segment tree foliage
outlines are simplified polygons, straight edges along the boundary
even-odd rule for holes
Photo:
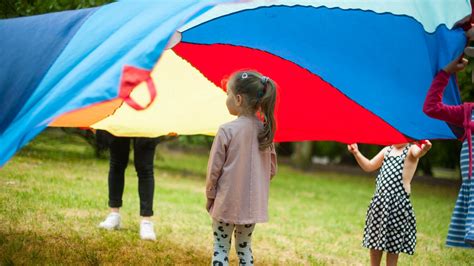
[[[98,6],[109,3],[115,1],[109,0],[0,0],[0,18],[10,18],[15,17],[28,16],[60,11],[77,9],[93,7]]]

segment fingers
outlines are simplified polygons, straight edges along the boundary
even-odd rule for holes
[[[471,40],[473,40],[474,38],[474,27],[465,32],[467,38]]]
[[[469,60],[465,58],[461,58],[461,59],[457,65],[457,66],[459,69],[460,70],[464,69],[467,65],[469,61],[467,61]]]
[[[452,61],[447,65],[446,65],[444,69],[447,73],[451,74],[462,70],[467,66],[468,62],[468,60],[461,55],[461,56]],[[474,47],[468,47],[465,49],[472,48],[473,55],[474,53]]]
[[[349,151],[352,153],[356,151],[357,151],[358,146],[356,145],[358,144],[355,143],[347,145],[348,152]]]
[[[428,140],[422,140],[418,143],[420,143],[419,148],[425,151],[427,151],[431,149],[432,145],[432,143]]]
[[[427,150],[431,149],[432,145],[432,143],[430,141],[426,140],[426,141],[423,145],[423,149]]]

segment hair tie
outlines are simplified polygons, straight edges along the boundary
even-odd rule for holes
[[[248,73],[244,72],[243,74],[242,72],[241,78],[244,79],[248,78]]]

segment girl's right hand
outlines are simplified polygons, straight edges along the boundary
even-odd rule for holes
[[[207,198],[206,207],[206,209],[209,213],[214,203],[214,199]]]
[[[467,59],[462,57],[458,57],[443,68],[443,70],[447,72],[449,74],[451,74],[464,70],[468,63],[468,61]]]
[[[358,151],[358,147],[357,143],[355,143],[347,145],[347,147],[348,151],[355,155],[359,150]]]

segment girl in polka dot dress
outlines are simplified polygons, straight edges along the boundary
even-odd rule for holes
[[[370,253],[371,265],[380,265],[383,252],[387,252],[386,265],[396,265],[398,260],[398,254],[402,252],[413,255],[416,242],[416,222],[415,217],[410,200],[410,184],[416,170],[417,165],[420,158],[425,155],[432,145],[429,141],[424,141],[422,145],[402,144],[397,144],[383,148],[375,157],[370,160],[360,153],[357,144],[348,145],[348,149],[354,156],[361,168],[367,172],[371,172],[381,168],[376,180],[376,187],[375,192],[368,209],[364,231],[363,247],[364,246],[370,249]]]

